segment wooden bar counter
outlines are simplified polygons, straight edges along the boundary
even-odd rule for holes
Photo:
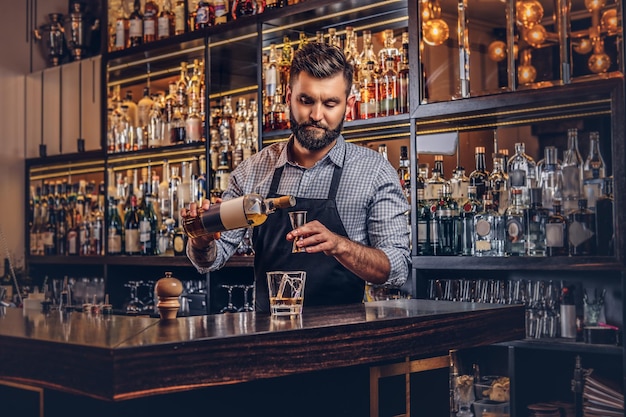
[[[260,313],[241,313],[188,317],[167,321],[144,317],[106,316],[75,312],[42,312],[7,308],[0,317],[0,382],[41,388],[73,398],[88,398],[99,403],[132,403],[135,399],[167,397],[182,399],[185,393],[238,386],[261,386],[274,380],[296,381],[306,385],[307,375],[337,375],[353,373],[349,380],[378,365],[447,355],[449,349],[463,349],[524,338],[524,307],[422,300],[413,299],[384,301],[329,307],[306,307],[299,319],[277,319]]]

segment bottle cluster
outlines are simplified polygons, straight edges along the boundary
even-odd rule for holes
[[[318,31],[314,42],[327,43],[343,50],[347,58],[354,68],[354,80],[350,92],[357,99],[346,115],[346,121],[390,116],[409,112],[408,89],[409,83],[408,32],[402,33],[401,48],[395,47],[396,39],[393,29],[383,30],[383,46],[375,53],[371,30],[362,30],[361,49],[359,49],[357,33],[353,27],[347,26],[343,37],[339,35],[336,28],[329,28],[327,34]],[[290,37],[284,35],[282,48],[278,48],[276,44],[271,44],[269,52],[263,55],[263,108],[264,120],[263,127],[265,131],[289,129],[288,107],[285,102],[286,89],[289,83],[289,74],[294,51]],[[310,41],[305,34],[301,33],[298,42],[298,49]]]
[[[146,0],[142,8],[141,0],[134,0],[132,10],[126,10],[122,2],[117,10],[109,10],[113,18],[109,28],[109,51],[122,50],[158,40],[164,39],[192,31],[205,29],[247,16],[260,14],[267,10],[278,9],[305,1],[303,0],[200,0],[192,2],[187,0]]]
[[[107,148],[109,153],[124,152],[187,143],[198,143],[206,140],[205,133],[205,102],[204,61],[195,59],[190,72],[187,62],[182,62],[179,79],[168,83],[168,91],[152,94],[148,85],[143,90],[143,97],[135,103],[131,89],[126,92],[124,98],[121,97],[119,85],[115,86],[108,100],[107,139]]]
[[[485,147],[475,147],[476,168],[467,177],[463,167],[457,167],[452,178],[444,179],[443,156],[437,155],[431,174],[426,163],[418,167],[416,211],[418,255],[512,256],[612,256],[614,249],[613,213],[613,178],[607,176],[604,160],[600,152],[598,132],[590,132],[590,150],[586,160],[582,159],[578,150],[578,133],[575,128],[568,131],[568,148],[564,151],[562,161],[557,158],[557,147],[545,146],[543,159],[538,162],[526,154],[524,143],[515,143],[515,154],[507,159],[501,151],[493,154],[493,172],[486,171]]]

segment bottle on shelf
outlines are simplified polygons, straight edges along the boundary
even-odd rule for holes
[[[186,6],[186,0],[177,0],[175,4],[174,11],[174,34],[177,35],[183,34],[188,31],[187,26],[187,20],[186,13],[187,15]]]
[[[474,256],[505,256],[505,223],[504,216],[500,215],[495,209],[490,191],[487,191],[483,198],[483,210],[474,216],[474,229],[475,233],[474,240]]]
[[[459,254],[465,256],[470,256],[474,255],[475,232],[474,227],[474,218],[476,214],[483,211],[482,203],[477,198],[476,186],[468,186],[468,196],[465,202],[461,206],[459,212],[459,224],[460,228],[459,233]]]
[[[139,211],[137,205],[137,198],[134,194],[130,196],[130,207],[124,217],[124,221],[125,225],[124,230],[124,250],[126,255],[138,255],[141,253],[140,236],[140,222]]]
[[[469,175],[469,184],[476,187],[477,198],[481,200],[483,196],[486,191],[489,181],[489,173],[486,169],[485,147],[480,146],[475,148],[475,168]]]
[[[229,0],[213,0],[215,17],[214,22],[215,20],[215,25],[224,24],[229,20]]]
[[[504,214],[509,206],[509,195],[508,182],[509,180],[508,175],[505,171],[506,161],[504,154],[500,152],[493,153],[493,169],[489,174],[487,187],[492,193],[494,206],[499,213]]]
[[[506,212],[505,215],[506,226],[505,231],[506,236],[505,249],[506,254],[510,256],[522,256],[526,255],[526,244],[525,237],[527,225],[525,219],[525,211],[528,206],[523,203],[522,189],[518,188],[511,189],[512,196],[511,203]]]
[[[143,89],[143,94],[142,98],[138,101],[137,106],[137,127],[141,129],[147,129],[150,121],[150,112],[154,103],[154,101],[151,96],[149,87],[145,86]]]
[[[408,155],[408,147],[404,145],[400,147],[400,153],[399,166],[397,170],[398,176],[400,180],[401,185],[405,195],[410,202],[410,192],[411,188],[410,183],[410,161]]]
[[[213,26],[215,21],[215,11],[213,3],[208,0],[199,0],[197,3],[195,13],[194,29],[197,30],[205,29]]]
[[[408,113],[410,109],[409,104],[409,81],[410,77],[409,56],[408,50],[409,46],[408,41],[408,32],[403,32],[402,37],[402,49],[400,53],[400,59],[398,69],[398,86],[397,90],[398,100],[398,113]]]
[[[561,168],[558,163],[557,156],[557,149],[553,146],[546,146],[544,149],[544,161],[540,176],[540,187],[542,191],[542,203],[545,208],[552,207],[554,199],[562,201],[563,176]]]
[[[459,254],[459,210],[456,201],[452,198],[448,184],[444,184],[439,192],[440,194],[436,204],[436,208],[434,214],[434,219],[436,223],[437,237],[437,245],[435,249],[435,255],[442,256],[450,256]]]
[[[194,238],[223,231],[260,225],[266,221],[268,215],[272,213],[277,209],[282,209],[292,207],[296,204],[294,196],[285,196],[277,198],[271,198],[265,199],[257,194],[246,194],[246,195],[219,203],[214,203],[206,210],[198,210],[198,215],[194,217],[189,217],[182,220],[183,227],[187,236]]]
[[[157,28],[158,24],[159,8],[155,0],[146,0],[144,4],[143,23],[143,42],[148,43],[157,40]]]
[[[127,48],[130,46],[129,29],[129,20],[125,13],[124,8],[121,4],[120,6],[115,23],[115,40],[113,44],[113,50],[122,50]]]
[[[148,184],[144,184],[144,206],[140,213],[139,228],[139,241],[141,254],[150,256],[158,254],[157,239],[157,233],[158,225],[157,216],[154,210],[153,202],[154,198],[151,188]]]
[[[530,191],[530,206],[524,210],[526,231],[525,230],[526,250],[526,254],[530,256],[547,256],[546,243],[546,227],[549,217],[549,210],[543,207],[542,198],[542,188],[532,188]]]
[[[553,207],[552,212],[549,216],[546,223],[546,254],[549,256],[567,256],[569,252],[568,228],[567,219],[562,213],[561,202],[560,200],[553,200]]]
[[[596,201],[595,216],[596,220],[597,252],[599,256],[614,256],[615,239],[614,214],[615,206],[613,192],[613,177],[605,177],[603,184],[603,193]]]
[[[444,176],[443,155],[434,155],[434,166],[431,172],[431,177],[426,180],[424,185],[425,195],[425,199],[432,202],[436,201],[439,195],[440,191],[447,182]]]
[[[599,142],[600,141],[598,132],[590,132],[589,136],[590,142],[590,151],[583,165],[583,194],[587,200],[589,210],[595,210],[596,206],[596,201],[602,194],[602,188],[606,174],[606,166],[602,155],[600,151]]]
[[[567,135],[568,137],[568,149],[563,153],[562,170],[563,179],[562,198],[562,209],[565,214],[569,214],[569,212],[578,208],[578,201],[582,195],[583,162],[578,147],[578,132],[576,128],[568,129]]]
[[[169,38],[175,34],[175,28],[176,18],[175,14],[172,10],[171,0],[163,0],[162,7],[157,20],[157,39],[159,40]]]
[[[141,0],[134,0],[133,6],[133,10],[129,17],[129,47],[135,47],[140,46],[143,42],[143,15],[141,12]]]
[[[388,56],[384,62],[384,68],[379,77],[378,89],[379,93],[379,109],[381,117],[390,116],[394,115],[398,113],[397,94],[398,75],[396,69],[396,63],[394,57]]]
[[[536,164],[534,160],[525,153],[525,143],[519,142],[515,144],[515,153],[509,160],[507,164],[508,168],[507,170],[509,177],[509,188],[511,192],[515,189],[522,189],[522,203],[528,205],[530,200],[529,195],[529,189],[535,187],[536,187]]]
[[[578,204],[578,209],[573,211],[568,214],[568,224],[569,254],[572,256],[588,256],[596,254],[596,246],[595,213],[587,208],[587,200],[581,197]]]
[[[432,230],[431,221],[431,205],[424,197],[424,188],[418,188],[417,191],[416,214],[417,222],[416,229],[417,227],[417,254],[423,256],[433,255],[431,234]]]
[[[375,62],[370,60],[365,62],[359,75],[360,87],[360,106],[358,110],[360,119],[370,119],[378,116],[379,110],[378,89],[377,91],[375,80],[376,76],[374,68]]]

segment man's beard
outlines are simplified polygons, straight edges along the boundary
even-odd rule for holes
[[[337,139],[343,128],[343,119],[335,129],[329,129],[317,123],[310,121],[300,124],[294,119],[292,111],[290,113],[290,121],[291,129],[296,139],[306,150],[314,151],[322,149]],[[309,127],[315,127],[324,130],[324,134],[319,138],[316,133],[307,129]]]

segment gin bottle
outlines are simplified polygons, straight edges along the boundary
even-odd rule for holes
[[[536,165],[534,160],[525,153],[525,143],[515,143],[515,154],[509,159],[508,163],[509,187],[511,191],[514,189],[518,189],[522,190],[522,204],[529,205],[529,189],[535,186],[536,180]]]
[[[476,187],[477,198],[482,199],[487,187],[489,179],[489,174],[486,170],[485,149],[484,147],[475,147],[475,170],[471,172],[469,176],[470,184]]]
[[[474,228],[475,232],[474,239],[474,252],[475,256],[504,256],[505,225],[504,218],[495,209],[492,198],[491,193],[488,191],[483,198],[483,210],[475,215],[474,220]]]
[[[493,199],[493,203],[499,213],[504,214],[509,206],[508,174],[505,171],[506,164],[505,155],[501,153],[494,153],[493,158],[493,169],[488,178],[488,188],[492,193]]]
[[[590,132],[590,152],[583,165],[583,193],[588,203],[588,208],[595,211],[596,201],[602,194],[602,188],[606,172],[605,163],[599,148],[599,132]]]
[[[460,228],[459,235],[460,239],[459,246],[459,255],[470,256],[474,255],[474,218],[476,214],[483,211],[482,202],[476,198],[476,186],[468,186],[468,198],[462,205],[459,211],[459,224]]]
[[[526,254],[526,243],[525,239],[526,229],[526,224],[524,211],[528,206],[524,205],[523,202],[522,189],[516,188],[511,190],[512,197],[511,204],[506,212],[506,234],[505,251],[507,255],[514,256],[522,256]]]
[[[571,256],[587,256],[596,254],[596,241],[595,218],[595,213],[588,209],[586,199],[580,199],[578,205],[578,209],[568,213],[568,222],[569,252]]]
[[[543,207],[542,200],[542,188],[532,188],[530,192],[531,203],[529,208],[525,210],[526,234],[526,239],[527,255],[532,256],[546,256],[546,225],[549,215],[549,211]]]
[[[542,192],[542,203],[544,207],[552,207],[554,200],[562,200],[562,172],[557,160],[557,149],[553,146],[546,146],[544,150],[544,160],[543,169],[541,170],[540,185]]]
[[[449,182],[452,198],[460,205],[464,204],[467,199],[469,195],[468,186],[469,188],[470,179],[465,174],[465,168],[459,165],[457,165]]]
[[[458,227],[459,215],[458,206],[455,200],[451,196],[448,184],[441,189],[435,212],[435,220],[437,224],[437,231],[438,235],[437,242],[436,255],[450,256],[458,254],[458,247],[459,225]]]
[[[553,206],[552,213],[548,218],[546,224],[546,254],[549,256],[567,256],[569,252],[568,245],[568,231],[567,218],[562,213],[560,200],[553,200]]]
[[[568,213],[573,210],[577,209],[582,190],[582,175],[583,163],[582,158],[578,149],[578,136],[577,129],[568,129],[568,149],[563,153],[562,172],[563,177],[562,202],[563,212]]]
[[[443,155],[435,155],[434,160],[434,166],[431,173],[431,177],[426,180],[425,185],[425,199],[428,201],[435,202],[438,198],[446,182],[444,175],[443,159]]]

